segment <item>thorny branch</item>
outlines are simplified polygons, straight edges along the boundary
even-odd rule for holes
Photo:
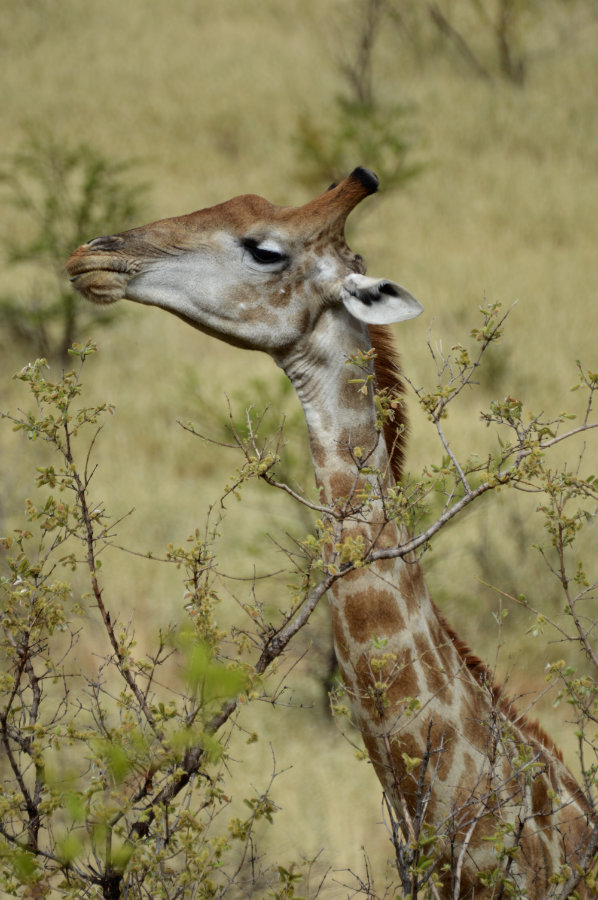
[[[259,466],[258,476],[271,486],[285,492],[294,500],[310,510],[325,515],[330,515],[339,517],[339,513],[327,507],[309,501],[305,496],[298,493],[287,484],[274,478],[269,474],[278,461],[281,440],[284,426],[284,421],[276,436],[276,440],[273,449],[266,443],[260,447],[257,441],[257,432],[260,422],[254,424],[251,419],[251,408],[246,409],[247,438],[243,437],[236,426],[229,405],[229,427],[234,439],[234,443],[226,443],[216,440],[201,433],[192,425],[179,421],[179,425],[186,431],[208,443],[234,450],[240,450],[245,457],[248,470],[240,473],[236,481],[228,487],[222,499],[237,489],[249,475],[253,474],[252,467]]]
[[[417,781],[415,814],[411,816],[396,770],[392,767],[394,787],[400,802],[402,814],[398,817],[388,797],[384,794],[384,804],[390,823],[391,837],[395,851],[397,868],[405,896],[417,898],[422,888],[426,886],[434,900],[440,900],[438,889],[431,878],[436,874],[436,864],[426,865],[423,874],[420,870],[419,864],[426,851],[423,832],[426,812],[435,781],[444,747],[442,738],[436,751],[432,747],[432,731],[434,723],[430,718],[427,730],[425,750],[420,763]],[[384,737],[388,762],[387,765],[393,766],[389,735],[385,733]],[[430,767],[433,754],[437,756],[434,765]],[[426,785],[426,777],[432,768]]]
[[[81,512],[81,520],[85,529],[87,553],[87,563],[93,595],[117,660],[117,669],[134,695],[148,723],[159,739],[163,734],[158,727],[146,699],[133,674],[131,667],[115,634],[110,614],[103,601],[103,593],[99,583],[95,549],[97,540],[94,530],[94,518],[88,504],[88,494],[89,480],[87,472],[89,453],[86,460],[85,471],[85,479],[81,478],[72,453],[70,428],[67,420],[64,424],[65,446],[64,457],[70,470]]]
[[[598,850],[598,817],[594,822],[588,843],[582,857],[563,886],[562,889],[558,895],[557,900],[568,900],[576,889],[584,877],[584,874],[591,870],[592,865]]]
[[[254,666],[255,674],[263,675],[270,664],[281,656],[292,639],[307,622],[320,599],[337,579],[343,577],[341,573],[327,576],[311,591],[292,620],[278,630],[266,640],[260,655]],[[203,763],[206,754],[202,746],[194,746],[187,751],[180,767],[180,774],[157,794],[153,796],[135,824],[131,828],[131,837],[141,838],[147,834],[155,815],[155,808],[167,804],[184,788]],[[210,734],[215,734],[231,717],[238,707],[239,698],[233,698],[223,705],[219,712],[208,722],[205,731]],[[139,795],[135,800],[141,801],[145,795]]]

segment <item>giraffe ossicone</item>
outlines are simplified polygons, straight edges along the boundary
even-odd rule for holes
[[[400,476],[405,430],[400,372],[386,325],[416,317],[423,308],[407,290],[391,280],[366,277],[363,259],[347,247],[344,234],[345,219],[358,203],[378,188],[377,176],[360,167],[339,184],[299,208],[281,207],[255,195],[244,195],[207,209],[91,241],[74,251],[66,266],[75,287],[94,303],[110,303],[123,298],[166,309],[207,334],[243,348],[266,351],[291,379],[305,411],[315,472],[322,502],[331,509],[327,564],[334,567],[347,547],[360,547],[365,563],[339,576],[329,591],[333,636],[338,662],[369,757],[408,842],[434,831],[436,895],[447,900],[497,897],[496,835],[508,845],[502,873],[517,894],[535,900],[558,897],[564,865],[573,869],[582,858],[590,832],[590,808],[550,738],[515,712],[492,682],[489,672],[448,626],[430,599],[420,568],[415,559],[369,559],[375,548],[399,546],[407,537],[388,514],[384,498]],[[377,417],[373,380],[396,400],[394,418],[381,430]],[[375,375],[357,390],[346,362],[360,354]],[[592,896],[580,882],[579,897]]]

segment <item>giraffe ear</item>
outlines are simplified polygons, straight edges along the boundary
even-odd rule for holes
[[[354,317],[369,324],[389,324],[403,321],[416,317],[423,311],[423,307],[406,289],[394,282],[384,279],[375,279],[356,274],[352,274],[343,281],[342,301],[345,307]]]

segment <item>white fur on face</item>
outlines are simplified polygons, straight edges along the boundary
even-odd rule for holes
[[[335,253],[324,254],[312,260],[295,253],[280,240],[268,237],[261,240],[241,239],[223,231],[210,236],[210,242],[191,250],[146,260],[141,271],[130,280],[124,296],[136,302],[159,307],[174,313],[199,329],[236,345],[273,353],[304,336],[301,323],[306,319],[304,313],[321,307],[323,297],[326,305],[341,305],[342,283],[347,274],[346,265]]]

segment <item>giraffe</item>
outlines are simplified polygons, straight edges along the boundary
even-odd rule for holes
[[[304,409],[319,496],[328,510],[326,563],[340,572],[329,592],[334,647],[355,719],[371,761],[414,861],[416,840],[432,834],[435,860],[427,889],[438,898],[484,898],[510,896],[497,874],[497,842],[504,841],[503,875],[518,894],[536,900],[560,896],[556,876],[573,870],[588,848],[591,810],[553,742],[534,724],[518,714],[493,683],[489,671],[448,626],[430,598],[418,561],[410,556],[369,560],[373,549],[400,546],[407,534],[385,512],[384,497],[400,483],[405,433],[401,377],[388,326],[418,316],[423,306],[404,288],[391,280],[366,277],[363,259],[348,248],[343,232],[350,210],[379,187],[376,175],[359,167],[346,178],[300,208],[280,207],[256,195],[242,195],[213,207],[90,241],[74,251],[66,265],[74,287],[95,304],[110,304],[122,298],[166,309],[201,331],[238,347],[266,352],[291,380]],[[376,413],[375,384],[395,400],[396,415],[382,427]],[[357,390],[347,361],[358,353],[371,377]],[[350,547],[360,564],[342,567],[343,552]],[[591,896],[581,882],[577,888],[583,898]]]

